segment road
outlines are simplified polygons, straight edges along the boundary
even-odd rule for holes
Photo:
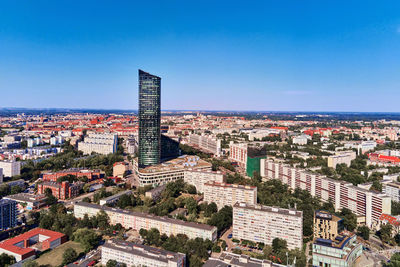
[[[99,247],[97,250],[89,252],[89,253],[84,256],[86,256],[85,259],[78,260],[73,263],[68,264],[67,267],[87,267],[90,262],[94,260],[100,260],[101,256],[101,250]],[[76,264],[77,263],[79,264]]]
[[[231,252],[232,249],[236,246],[232,241],[232,239],[229,239],[228,236],[230,234],[232,234],[232,225],[220,238],[220,239],[225,241],[227,245],[227,250],[225,251]]]

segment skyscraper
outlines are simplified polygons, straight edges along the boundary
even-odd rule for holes
[[[161,117],[161,78],[139,70],[139,162],[138,160],[139,167],[144,167],[159,164],[161,155],[161,133],[160,129]]]

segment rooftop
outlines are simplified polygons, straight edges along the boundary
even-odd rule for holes
[[[244,185],[234,184],[222,183],[214,181],[209,181],[204,184],[204,185],[211,186],[219,187],[232,188],[236,188],[244,190],[250,190],[252,191],[258,187],[254,186]]]
[[[84,202],[79,202],[74,204],[75,205],[90,208],[96,209],[100,209],[105,211],[114,212],[122,214],[130,215],[138,217],[146,218],[159,221],[161,222],[165,222],[173,224],[176,224],[188,227],[196,228],[205,230],[210,231],[216,231],[216,227],[204,224],[201,224],[193,222],[188,222],[180,220],[170,218],[166,217],[156,216],[151,214],[145,213],[126,210],[104,206],[101,206],[96,204]]]
[[[149,258],[167,263],[170,261],[175,262],[179,262],[183,258],[185,258],[185,254],[172,252],[156,248],[140,244],[125,241],[116,239],[111,239],[106,242],[103,247],[117,250],[126,252],[130,254],[135,255],[146,258]]]
[[[201,159],[197,156],[189,155],[184,155],[177,158],[172,159],[161,163],[157,165],[145,167],[146,168],[140,168],[139,171],[141,173],[152,173],[168,171],[172,171],[188,169],[193,168],[205,168],[210,167],[211,169],[211,164]]]
[[[303,215],[303,212],[295,209],[285,209],[277,207],[266,206],[258,204],[254,205],[241,202],[242,203],[236,203],[234,206],[234,208],[242,208],[255,210],[259,210],[272,213],[277,213],[285,215],[300,217],[304,216]]]

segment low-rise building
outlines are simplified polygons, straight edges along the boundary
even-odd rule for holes
[[[120,198],[121,196],[126,195],[132,195],[132,191],[130,190],[125,190],[127,191],[120,192],[111,196],[108,197],[100,200],[99,203],[100,205],[104,205],[111,204],[117,202]]]
[[[257,204],[257,187],[253,186],[233,184],[220,183],[218,182],[213,181],[209,182],[206,182],[203,187],[204,189],[204,201],[209,203],[213,202],[217,205],[218,209],[222,209],[225,205],[232,206],[238,202],[254,205]]]
[[[84,183],[80,182],[75,183],[71,185],[68,181],[64,181],[60,183],[58,182],[44,181],[43,183],[39,184],[38,185],[38,194],[45,194],[46,189],[49,188],[52,192],[53,196],[60,200],[64,200],[69,198],[73,198],[79,195],[80,191],[83,187]]]
[[[302,248],[303,234],[302,236],[303,222],[303,212],[293,209],[285,209],[260,205],[251,205],[244,203],[236,203],[233,207],[233,238],[248,240],[255,242],[261,242],[268,245],[272,245],[273,239],[278,238],[286,240],[289,249]]]
[[[86,169],[78,168],[71,168],[69,169],[68,169],[56,172],[46,172],[42,174],[42,179],[45,181],[51,181],[56,182],[58,178],[65,176],[72,175],[78,177],[76,178],[87,177],[89,181],[99,179],[104,177],[105,173],[102,171],[97,169],[95,170]]]
[[[125,210],[83,202],[74,203],[74,213],[75,217],[82,219],[86,213],[89,217],[96,216],[99,211],[103,210],[109,216],[111,225],[119,223],[125,228],[131,228],[138,231],[142,229],[150,230],[151,228],[155,228],[159,230],[161,234],[171,235],[184,234],[193,239],[199,237],[199,238],[208,239],[212,241],[216,240],[217,236],[217,227],[192,222],[188,222],[180,220],[157,216],[150,214]]]
[[[29,210],[34,210],[39,208],[45,205],[47,197],[43,194],[39,194],[21,193],[20,193],[12,195],[6,196],[3,198],[15,201]]]
[[[185,266],[186,262],[186,255],[182,253],[177,253],[164,250],[148,246],[115,239],[111,239],[104,244],[101,249],[101,263],[105,266],[109,260],[115,260],[116,262],[125,264],[129,267],[134,266],[146,266],[169,267],[180,267]]]
[[[127,162],[117,162],[113,164],[113,177],[118,177],[123,178],[125,173],[128,169],[129,165]]]
[[[152,199],[154,201],[156,201],[161,198],[162,194],[162,193],[165,189],[166,188],[166,184],[159,186],[154,188],[150,190],[145,193],[145,196]]]
[[[53,231],[40,228],[36,228],[13,238],[4,241],[0,243],[0,254],[4,253],[11,256],[14,256],[17,262],[26,261],[24,260],[34,259],[36,254],[36,250],[43,251],[50,249],[53,249],[67,241],[67,236],[61,233]]]

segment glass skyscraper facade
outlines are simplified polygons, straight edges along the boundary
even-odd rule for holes
[[[160,129],[161,119],[161,78],[139,70],[139,160],[139,167],[144,167],[159,164],[161,155],[161,133]]]

